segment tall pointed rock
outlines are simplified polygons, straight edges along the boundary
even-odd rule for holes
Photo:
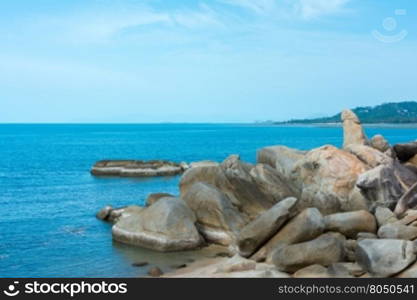
[[[361,124],[359,119],[356,114],[352,111],[347,109],[342,112],[341,117],[343,122],[344,138],[344,142],[343,147],[345,148],[351,145],[363,145],[367,144],[367,138],[364,132]]]

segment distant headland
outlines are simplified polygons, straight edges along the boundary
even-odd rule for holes
[[[365,124],[406,124],[417,123],[417,101],[405,101],[407,102],[387,103],[372,107],[358,107],[353,109],[353,111],[360,119]],[[296,124],[336,124],[341,122],[341,114],[339,113],[333,116],[309,119],[295,119],[282,122],[272,122],[277,125]]]

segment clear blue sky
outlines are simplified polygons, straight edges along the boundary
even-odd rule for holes
[[[417,1],[401,0],[102,0],[1,0],[0,8],[0,122],[250,122],[256,120],[282,120],[292,118],[319,116],[336,113],[342,108],[377,104],[390,101],[417,100]]]

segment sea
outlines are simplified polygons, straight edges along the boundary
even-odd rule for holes
[[[341,126],[279,126],[260,124],[2,124],[0,128],[0,277],[138,277],[146,275],[147,267],[136,267],[132,264],[145,261],[153,265],[169,265],[170,261],[184,254],[169,253],[165,254],[124,245],[111,240],[111,225],[95,218],[96,211],[107,205],[118,207],[134,204],[143,205],[148,193],[165,192],[178,195],[179,176],[142,179],[126,178],[100,178],[92,176],[89,171],[96,161],[104,159],[135,159],[142,160],[161,159],[179,162],[190,162],[202,160],[212,160],[220,162],[232,154],[239,154],[242,160],[254,163],[256,159],[256,151],[264,146],[283,145],[305,150],[327,144],[341,147],[343,134]],[[417,127],[373,126],[365,129],[368,136],[381,133],[392,143],[406,142],[417,139]],[[189,256],[198,254],[190,252]]]

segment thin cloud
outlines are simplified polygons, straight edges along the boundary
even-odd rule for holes
[[[300,16],[305,19],[314,19],[319,17],[328,15],[339,14],[345,12],[345,5],[351,0],[299,0],[294,4],[295,12]]]

